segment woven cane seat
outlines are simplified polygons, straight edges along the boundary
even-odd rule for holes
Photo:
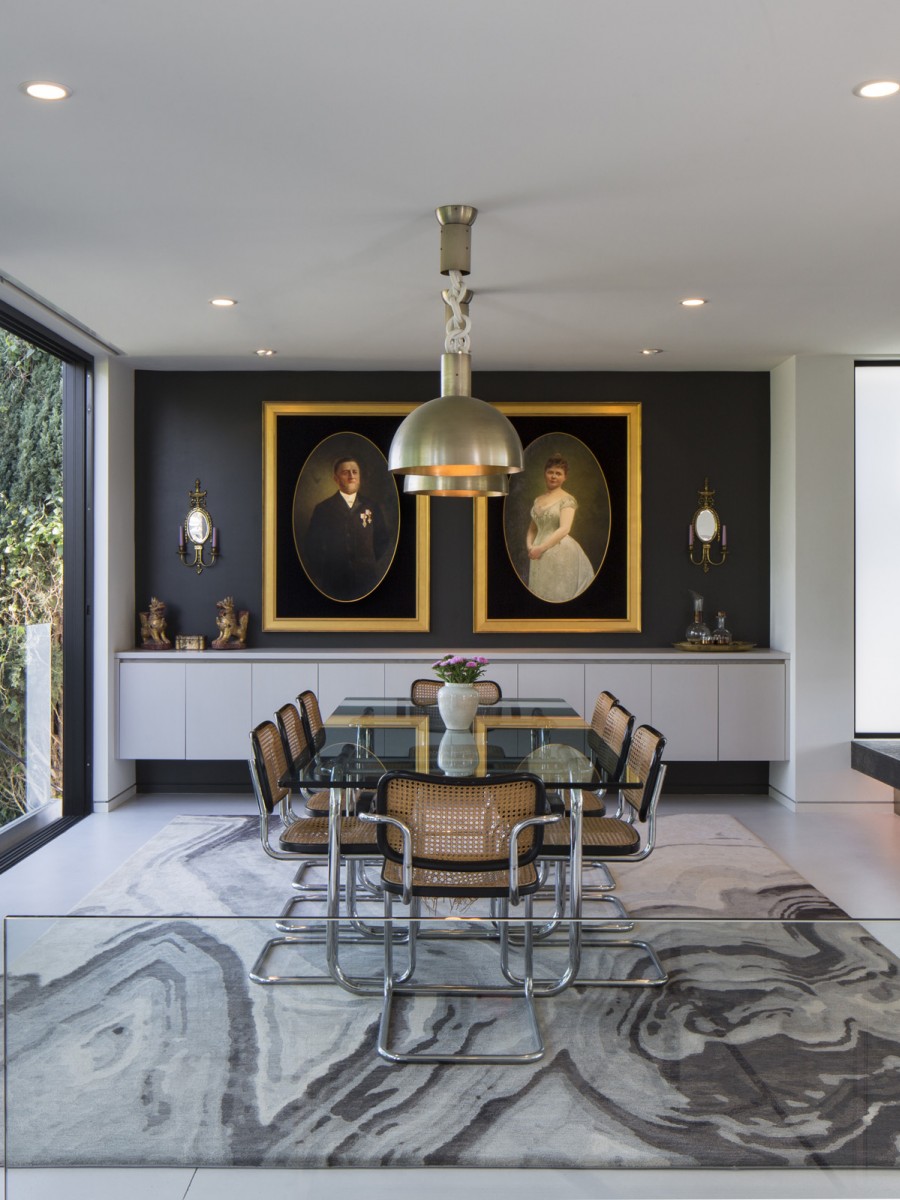
[[[423,896],[504,897],[508,895],[510,886],[508,871],[481,871],[477,872],[449,871],[413,867],[413,893]],[[402,865],[386,860],[382,874],[382,881],[386,889],[396,894],[402,894]],[[536,891],[539,881],[535,866],[530,864],[520,868],[518,875],[520,893],[524,895]]]
[[[584,817],[582,824],[582,853],[585,858],[612,856],[632,853],[640,846],[640,834],[635,827],[624,821],[610,817]],[[562,821],[545,828],[542,855],[546,857],[568,857],[571,846],[569,821]]]
[[[330,799],[330,793],[327,788],[304,795],[304,799],[307,810],[316,815],[328,815]],[[353,806],[356,811],[367,811],[371,808],[374,801],[374,790],[362,790],[354,799]]]
[[[583,812],[585,816],[603,816],[605,813],[605,805],[603,800],[592,792],[586,791],[582,791],[582,800]]]
[[[297,853],[316,855],[328,855],[328,817],[308,817],[295,821],[280,835],[279,842],[282,849]],[[353,817],[344,817],[341,821],[340,851],[342,855],[362,855],[373,857],[377,855],[376,840],[376,828]]]

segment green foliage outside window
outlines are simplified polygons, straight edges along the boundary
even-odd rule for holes
[[[25,812],[25,626],[43,623],[51,625],[51,789],[54,796],[62,795],[62,668],[63,598],[62,431],[62,365],[59,359],[0,329],[0,825]]]

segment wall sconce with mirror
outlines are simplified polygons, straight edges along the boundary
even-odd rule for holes
[[[218,530],[213,524],[211,516],[205,506],[207,492],[200,487],[200,480],[196,478],[194,490],[188,493],[191,504],[183,522],[179,527],[178,544],[178,555],[186,566],[193,567],[199,575],[205,567],[212,567],[218,558]],[[204,550],[209,543],[208,557],[204,558]]]
[[[702,566],[705,573],[711,566],[723,565],[727,557],[727,527],[720,522],[720,518],[712,503],[715,493],[709,486],[708,477],[704,480],[704,487],[698,491],[698,507],[693,515],[689,527],[688,548],[690,561],[695,565]],[[720,543],[720,557],[717,562],[711,558],[711,546],[717,539]],[[699,560],[694,555],[695,542],[699,544],[700,555]]]

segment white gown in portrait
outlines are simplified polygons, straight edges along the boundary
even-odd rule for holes
[[[538,559],[529,560],[528,588],[533,594],[546,601],[556,603],[568,601],[580,595],[593,581],[594,573],[591,562],[578,542],[567,534],[560,542],[550,548]],[[532,507],[531,518],[536,528],[533,546],[539,546],[559,530],[561,512],[565,507],[578,508],[575,499],[567,496],[543,508]]]

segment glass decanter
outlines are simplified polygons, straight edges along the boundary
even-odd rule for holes
[[[723,611],[719,611],[716,618],[717,622],[711,634],[711,640],[714,644],[721,645],[729,645],[733,642],[731,632],[727,629],[725,623],[727,614]]]
[[[692,643],[704,643],[710,641],[710,631],[703,619],[703,597],[694,593],[693,606],[693,619],[686,631],[686,641]]]

